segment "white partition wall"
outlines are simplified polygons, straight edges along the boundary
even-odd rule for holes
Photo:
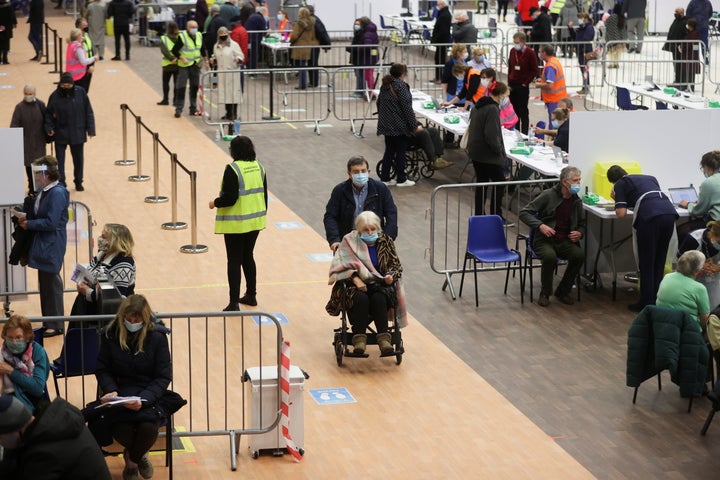
[[[9,205],[23,202],[26,183],[24,167],[23,128],[0,128],[0,145],[2,145],[2,153],[0,153],[0,169],[3,179],[3,186],[0,190],[0,205]]]

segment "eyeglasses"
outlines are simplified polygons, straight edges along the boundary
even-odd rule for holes
[[[23,334],[20,334],[13,337],[7,336],[6,335],[5,340],[10,341],[15,341],[15,342],[24,340],[25,338]]]

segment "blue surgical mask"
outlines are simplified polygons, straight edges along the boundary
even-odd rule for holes
[[[354,31],[359,31],[361,30],[361,26],[359,25],[354,25]]]
[[[5,345],[8,351],[14,354],[20,354],[24,352],[27,348],[28,342],[24,340],[15,341],[9,340],[5,340]]]
[[[569,188],[571,194],[577,194],[580,192],[581,186],[580,184],[571,184]]]
[[[455,77],[457,81],[462,82],[464,80],[464,76],[462,75],[460,75]]]
[[[277,18],[278,21],[282,21],[284,18],[285,17],[281,14],[278,14],[276,18]]]
[[[510,102],[509,98],[508,97],[504,97],[500,102],[500,107],[505,108]]]
[[[520,44],[514,44],[513,47],[516,51],[518,51],[522,50],[523,46]]]
[[[475,60],[477,64],[484,62],[485,58],[485,56],[484,55],[480,55],[476,57],[475,56]]]
[[[369,177],[369,173],[368,172],[364,172],[362,173],[356,173],[352,174],[352,180],[354,184],[361,187],[367,184],[368,182]]]
[[[192,29],[188,29],[188,33],[191,35],[196,35],[198,33],[198,29],[194,28]]]
[[[133,333],[137,332],[143,328],[143,324],[142,322],[138,323],[132,323],[127,320],[124,320],[124,325],[129,332]]]
[[[554,129],[558,129],[559,125],[560,127],[560,122],[557,120],[552,120],[551,123],[552,128]]]
[[[704,178],[708,178],[709,177],[708,173],[704,170],[703,169],[703,174]]]
[[[484,86],[488,86],[490,82],[490,79],[486,78],[482,78],[481,81],[481,85]]]
[[[372,244],[376,242],[378,237],[377,233],[370,234],[364,233],[360,233],[360,236],[361,240],[367,244]]]
[[[720,251],[720,243],[719,243],[715,241],[711,241],[711,243],[714,249]]]

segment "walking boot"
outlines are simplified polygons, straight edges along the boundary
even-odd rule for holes
[[[356,334],[352,336],[353,349],[353,354],[364,354],[366,347],[367,338],[366,334]]]
[[[388,355],[394,353],[394,348],[391,342],[391,337],[390,333],[384,332],[386,333],[380,333],[376,335],[377,343],[382,355]]]

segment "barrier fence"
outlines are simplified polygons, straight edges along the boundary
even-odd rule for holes
[[[153,162],[154,194],[145,198],[145,203],[163,203],[168,201],[168,197],[160,195],[159,188],[160,167],[159,160],[160,147],[166,153],[170,160],[170,175],[171,191],[169,199],[171,206],[171,221],[162,224],[162,228],[168,230],[177,230],[187,228],[187,223],[178,221],[178,167],[186,174],[189,181],[190,199],[190,223],[191,243],[180,247],[180,251],[184,253],[204,253],[208,251],[208,246],[197,244],[197,172],[190,170],[178,160],[176,153],[171,151],[160,139],[159,134],[147,126],[137,114],[126,104],[121,104],[122,120],[123,159],[115,161],[115,165],[131,165],[135,164],[137,173],[128,177],[128,181],[148,181],[151,177],[142,173],[142,159],[143,131],[150,134],[152,142]],[[128,134],[127,116],[129,112],[135,121],[135,137],[137,161],[127,159]]]
[[[48,23],[44,23],[44,28],[43,43],[44,51],[42,54],[45,60],[40,63],[53,66],[53,70],[47,73],[61,73],[63,70],[63,60],[64,56],[63,41],[62,37],[58,35],[58,32],[50,27]],[[52,40],[50,40],[51,34],[52,36]]]
[[[270,401],[251,403],[250,390],[243,385],[244,373],[251,366],[277,366],[276,380],[281,378],[280,359],[283,336],[279,320],[272,314],[259,311],[229,312],[155,313],[155,320],[163,322],[170,331],[168,338],[173,368],[173,380],[169,388],[179,394],[189,402],[175,414],[173,423],[177,428],[166,432],[166,441],[181,437],[199,437],[226,436],[229,440],[231,470],[236,470],[241,436],[261,434],[273,430],[280,421],[281,402],[280,381],[273,385],[263,380],[261,368],[256,391],[251,394]],[[50,361],[56,358],[55,367],[60,374],[57,378],[60,396],[80,409],[95,400],[100,392],[94,377],[96,358],[90,357],[84,351],[96,351],[96,345],[70,345],[79,359],[77,369],[69,371],[64,352],[66,335],[44,340]],[[42,321],[58,320],[73,323],[73,328],[91,328],[93,334],[98,324],[105,325],[115,318],[111,315],[31,318],[31,322],[39,327]],[[251,409],[259,409],[259,414],[257,423],[251,419]],[[268,409],[275,414],[268,425],[264,412]],[[55,390],[53,386],[47,390],[51,398],[55,397]],[[86,338],[90,341],[97,341],[97,336],[88,334]],[[0,319],[0,327],[6,319]]]

